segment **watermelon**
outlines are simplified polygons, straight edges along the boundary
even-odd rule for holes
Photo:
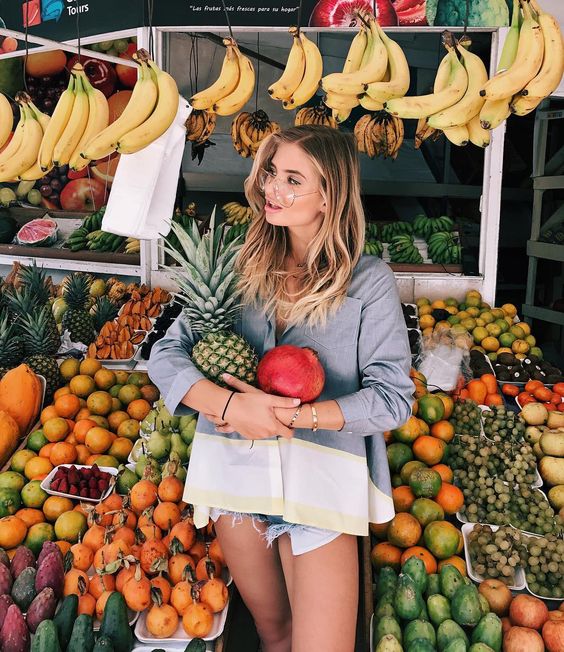
[[[16,221],[9,215],[0,214],[0,244],[7,244],[11,243],[13,239],[16,234],[18,229]]]
[[[48,247],[54,244],[57,239],[58,225],[54,220],[50,219],[40,218],[31,221],[25,224],[18,232],[16,236],[16,242],[21,245],[27,246]]]

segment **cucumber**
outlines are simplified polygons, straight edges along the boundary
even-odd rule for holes
[[[31,647],[31,652],[61,652],[61,648],[59,643],[56,626],[52,620],[44,620],[39,625],[34,635]]]
[[[65,597],[62,602],[58,611],[53,620],[57,630],[59,642],[62,648],[66,649],[71,638],[74,624],[77,619],[78,603],[78,597],[76,594],[72,594]]]
[[[94,647],[95,641],[92,617],[86,614],[80,614],[74,623],[70,640],[66,652],[92,652]]]
[[[134,643],[131,629],[128,622],[127,608],[123,596],[118,592],[113,592],[109,597],[106,603],[102,623],[100,629],[100,636],[110,638],[114,648],[120,652],[131,652]]]

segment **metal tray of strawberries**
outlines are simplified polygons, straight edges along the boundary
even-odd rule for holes
[[[67,464],[63,464],[55,467],[42,481],[40,487],[47,493],[51,495],[61,496],[76,500],[87,502],[97,503],[107,498],[114,488],[116,477],[118,473],[118,469],[111,467],[96,467],[100,472],[104,472],[110,476],[107,480],[107,489],[103,491],[98,498],[93,498],[56,490],[51,487],[59,470],[63,468],[73,468],[77,470],[84,469],[93,469],[94,467],[90,465]]]

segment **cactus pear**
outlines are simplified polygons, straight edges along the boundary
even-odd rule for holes
[[[35,589],[38,593],[47,587],[51,587],[54,591],[57,598],[61,598],[63,594],[64,584],[64,569],[60,551],[48,554],[41,562],[38,566],[37,573],[35,580]]]
[[[0,595],[0,630],[2,628],[9,605],[10,607],[14,603],[10,595]]]
[[[26,619],[28,627],[32,633],[36,632],[37,628],[42,621],[52,619],[55,613],[58,601],[54,591],[51,587],[46,587],[34,598],[26,614]]]
[[[60,556],[62,562],[62,553],[60,549],[57,544],[52,541],[45,541],[43,544],[40,552],[37,559],[37,569],[45,557],[49,554],[53,552],[57,552]]]
[[[24,545],[20,545],[16,550],[11,565],[11,573],[14,581],[24,569],[28,567],[36,568],[36,563],[35,558],[31,550]]]
[[[28,652],[30,645],[30,634],[23,616],[19,608],[14,604],[9,607],[0,633],[0,649],[4,652]]]
[[[12,577],[9,569],[2,564],[0,564],[0,595],[6,594],[10,594],[12,586]]]

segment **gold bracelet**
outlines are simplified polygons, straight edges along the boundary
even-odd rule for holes
[[[300,413],[303,405],[299,405],[292,418],[289,424],[288,423],[288,428],[292,429],[294,428],[294,424]]]
[[[318,429],[318,418],[316,409],[314,405],[310,404],[312,415],[313,423],[312,432],[316,432]]]

